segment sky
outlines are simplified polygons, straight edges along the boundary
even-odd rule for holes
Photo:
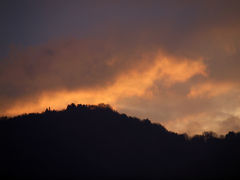
[[[240,131],[240,5],[240,1],[226,0],[174,0],[166,1],[140,0],[104,1],[106,0],[71,1],[38,1],[24,0],[20,1],[1,0],[0,7],[0,115],[12,116],[24,113],[37,112],[42,112],[48,107],[58,110],[65,108],[69,103],[84,104],[95,104],[104,103],[109,104],[117,111],[141,118],[148,118],[153,122],[162,124],[169,130],[180,133],[200,134],[204,131],[213,131],[219,134],[224,134],[230,131]]]

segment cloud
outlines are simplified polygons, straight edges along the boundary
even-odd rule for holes
[[[14,100],[27,96],[35,96],[42,93],[44,91],[69,90],[84,89],[103,87],[113,83],[119,74],[124,73],[141,64],[141,55],[136,55],[133,50],[130,54],[126,48],[122,47],[120,51],[116,52],[114,48],[119,48],[117,47],[107,47],[109,43],[102,40],[93,40],[74,40],[62,41],[39,46],[26,48],[20,51],[11,52],[9,58],[1,62],[0,70],[1,74],[0,79],[0,87],[1,85],[0,96],[4,106],[9,103],[8,101]],[[110,61],[115,63],[109,64]]]
[[[205,130],[212,130],[220,133],[233,129],[238,129],[238,120],[228,120],[229,126],[220,123],[231,117],[240,117],[239,110],[240,48],[240,28],[239,24],[240,14],[240,3],[236,1],[179,1],[165,2],[161,1],[141,2],[132,1],[128,3],[124,2],[113,3],[109,2],[94,3],[74,4],[68,4],[67,8],[61,3],[44,8],[39,6],[40,10],[32,9],[37,14],[32,14],[33,22],[22,17],[17,19],[22,26],[12,28],[7,24],[2,28],[12,36],[9,27],[19,39],[25,36],[24,42],[29,40],[26,46],[23,42],[22,47],[17,46],[11,50],[6,58],[0,60],[0,114],[12,115],[26,112],[41,111],[50,106],[57,109],[63,108],[70,103],[109,103],[118,110],[141,117],[148,117],[155,122],[163,123],[168,129],[180,132],[199,133]],[[29,43],[34,39],[44,39],[39,43]],[[28,35],[21,34],[19,28],[24,32],[33,32]],[[35,21],[40,17],[45,17],[43,21]],[[60,28],[62,33],[57,33]],[[43,29],[48,26],[48,30]],[[70,22],[74,22],[71,26]]]
[[[191,88],[189,94],[187,96],[190,98],[197,98],[201,97],[206,98],[210,98],[214,96],[218,96],[223,94],[229,92],[235,87],[234,84],[229,83],[225,83],[217,82],[218,83],[210,82],[204,82],[206,83],[198,84],[196,85]]]
[[[226,133],[230,130],[228,129],[231,129],[231,131],[235,131],[238,132],[240,128],[240,118],[235,116],[231,116],[221,122],[219,124],[219,131],[223,132],[227,132]]]
[[[81,71],[83,67],[86,74],[80,73],[79,79],[76,79],[76,72],[70,72],[76,70],[77,62],[69,60],[67,65],[58,59],[65,57],[61,54],[56,57],[48,57],[48,61],[51,63],[60,63],[61,65],[54,66],[54,70],[47,67],[48,69],[38,67],[39,73],[34,76],[29,76],[23,73],[21,74],[18,73],[25,70],[24,68],[20,69],[17,74],[12,74],[15,78],[13,82],[7,82],[11,85],[19,81],[15,81],[16,77],[22,80],[25,80],[25,85],[21,80],[22,86],[17,87],[16,91],[22,91],[22,94],[17,93],[14,100],[8,99],[5,96],[6,101],[12,103],[6,109],[4,113],[11,115],[27,112],[39,111],[44,110],[45,107],[50,106],[58,109],[63,108],[70,102],[83,103],[95,103],[95,104],[103,102],[112,104],[114,106],[118,106],[117,101],[122,98],[128,98],[134,96],[140,97],[143,96],[151,97],[151,93],[147,90],[152,87],[155,81],[159,80],[168,87],[177,82],[184,82],[196,75],[206,76],[205,70],[206,68],[202,60],[176,59],[176,57],[165,55],[164,53],[158,52],[155,57],[153,56],[142,55],[142,59],[129,59],[133,62],[135,62],[134,66],[128,63],[128,67],[124,66],[122,61],[118,63],[118,57],[113,57],[106,60],[100,58],[99,61],[103,61],[96,68],[88,62],[82,61],[78,71]],[[114,67],[116,62],[118,65],[114,70],[116,71],[109,71],[108,77],[102,76],[103,71]],[[57,79],[61,78],[61,82],[54,81],[55,77]],[[35,83],[39,88],[36,92],[36,90],[33,83]],[[20,64],[23,67],[30,62],[26,61],[25,64]],[[95,83],[89,82],[92,79],[84,79],[86,78],[92,78]],[[45,81],[40,81],[38,80],[47,77]],[[43,58],[35,59],[35,61],[41,61]],[[88,67],[90,75],[85,71]],[[94,75],[90,73],[94,67]],[[63,73],[56,73],[62,70],[59,68],[62,68]],[[68,67],[67,73],[63,71]],[[47,85],[53,81],[50,87]],[[82,58],[81,54],[76,55]],[[149,62],[151,62],[151,66],[149,66]],[[27,92],[25,89],[27,85]],[[45,54],[43,56],[45,59]]]

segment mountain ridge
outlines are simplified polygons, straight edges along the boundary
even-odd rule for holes
[[[95,178],[103,177],[126,178],[176,178],[201,177],[205,178],[234,177],[239,177],[237,163],[240,159],[240,133],[229,132],[225,137],[217,138],[214,133],[210,132],[190,138],[184,134],[178,134],[169,131],[159,124],[152,123],[147,119],[142,120],[119,113],[111,108],[111,106],[103,104],[95,105],[80,105],[70,104],[65,110],[57,111],[47,108],[45,112],[41,113],[34,113],[22,115],[10,118],[2,117],[0,122],[1,134],[1,141],[3,146],[1,154],[4,155],[4,160],[1,164],[1,175],[9,177],[35,179],[40,178],[51,178],[59,179],[64,178],[77,179],[82,177]]]

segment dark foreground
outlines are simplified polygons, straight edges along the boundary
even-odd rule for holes
[[[100,106],[70,105],[65,111],[52,111],[48,110],[40,114],[32,114],[24,115],[12,118],[1,118],[0,123],[1,139],[1,154],[0,171],[2,179],[10,178],[17,179],[74,179],[89,178],[130,179],[134,178],[157,179],[163,178],[174,179],[187,179],[211,178],[221,179],[240,178],[240,133],[229,132],[224,138],[217,138],[211,133],[206,133],[201,136],[196,136],[190,140],[183,135],[179,135],[168,131],[162,126],[158,124],[153,124],[148,120],[141,120],[117,113],[107,106],[103,105]]]

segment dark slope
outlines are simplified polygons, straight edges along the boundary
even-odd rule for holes
[[[148,120],[141,120],[117,113],[107,106],[102,105],[98,106],[70,105],[65,111],[49,111],[39,114],[29,114],[7,119],[3,117],[0,122],[1,138],[1,154],[2,158],[1,165],[1,175],[13,178],[30,178],[34,179],[51,178],[68,178],[77,179],[83,177],[96,178],[100,177],[137,178],[173,178],[200,177],[221,178],[240,177],[238,170],[240,157],[240,133],[230,133],[223,139],[218,139],[209,134],[202,136],[197,136],[191,140],[185,140],[184,135],[179,135],[169,132],[161,125],[153,124]]]

